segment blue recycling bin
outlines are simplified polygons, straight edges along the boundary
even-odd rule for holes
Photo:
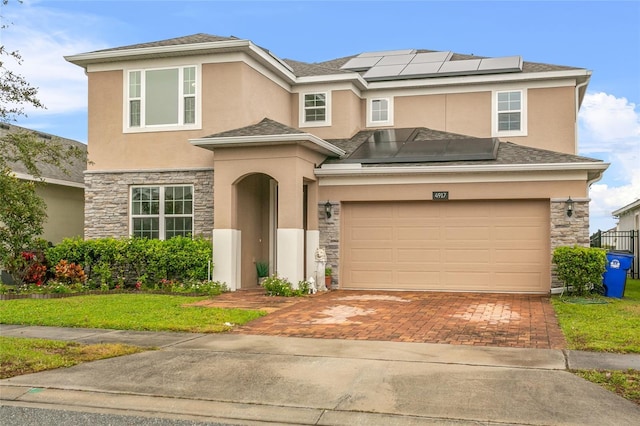
[[[608,252],[606,255],[607,261],[606,270],[603,276],[603,283],[605,290],[605,296],[607,297],[622,298],[624,294],[628,270],[630,269],[634,258],[633,254],[629,254],[617,252]]]

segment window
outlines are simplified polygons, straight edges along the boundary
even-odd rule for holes
[[[321,92],[317,93],[307,93],[301,94],[300,123],[300,127],[323,126],[329,126],[331,123],[331,97],[329,92]]]
[[[494,115],[493,136],[526,136],[526,92],[520,90],[512,91],[494,92]]]
[[[196,69],[195,65],[185,67],[128,71],[128,99],[126,129],[130,131],[138,131],[150,128],[157,130],[164,127],[168,130],[181,126],[196,125],[198,108],[197,92],[198,86]]]
[[[372,98],[367,100],[367,127],[384,126],[393,125],[393,98]]]
[[[193,186],[145,186],[131,187],[131,236],[155,239],[167,239],[177,236],[189,236],[193,234]]]

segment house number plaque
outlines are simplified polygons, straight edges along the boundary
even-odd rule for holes
[[[449,198],[449,192],[447,191],[434,191],[432,194],[432,199],[435,200],[448,200]]]

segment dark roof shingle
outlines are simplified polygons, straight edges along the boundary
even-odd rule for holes
[[[240,137],[253,136],[274,135],[297,134],[304,134],[304,132],[298,129],[293,128],[268,118],[263,118],[259,123],[210,135],[209,135],[204,138]]]

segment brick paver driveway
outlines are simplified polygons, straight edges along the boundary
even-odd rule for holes
[[[485,346],[560,349],[565,348],[565,341],[548,296],[502,294],[407,292],[355,291],[337,290],[305,298],[271,298],[264,296],[262,291],[238,291],[220,296],[207,304],[211,306],[229,306],[258,308],[265,303],[271,305],[270,314],[234,330],[234,333],[320,338],[440,343]]]

